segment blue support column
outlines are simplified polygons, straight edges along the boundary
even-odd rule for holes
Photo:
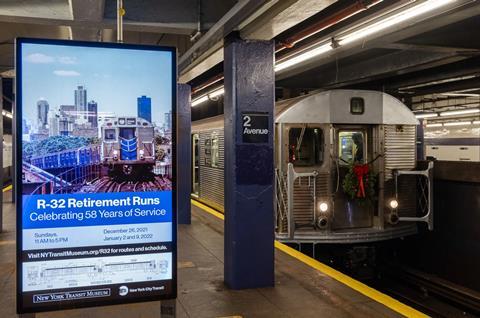
[[[274,164],[273,141],[274,87],[274,41],[245,41],[237,38],[226,40],[224,52],[224,76],[225,96],[224,100],[225,118],[225,194],[224,279],[227,286],[233,289],[256,288],[274,286]],[[253,129],[260,129],[262,134],[249,134]]]
[[[3,140],[3,84],[1,76],[0,78],[0,110],[2,110],[2,114],[0,124],[0,134]],[[3,159],[4,161],[3,154],[3,141],[0,147],[0,168],[1,166],[0,173],[0,188],[3,190],[4,185],[3,182],[3,177],[4,179],[3,172]],[[0,197],[0,234],[3,230],[3,191],[2,194]],[[13,179],[12,182],[13,184]]]
[[[191,86],[184,84],[178,84],[177,91],[177,114],[176,118],[177,122],[177,138],[176,142],[177,156],[177,206],[178,224],[191,224],[191,204],[190,200],[191,188],[192,157],[191,134],[191,101],[190,97],[191,93]]]

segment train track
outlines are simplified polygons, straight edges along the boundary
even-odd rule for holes
[[[476,292],[451,283],[429,274],[400,265],[391,263],[383,263],[380,267],[381,278],[375,284],[377,288],[433,317],[480,317],[480,294]]]
[[[91,193],[119,192],[145,192],[154,191],[171,190],[171,181],[166,178],[160,176],[156,176],[150,181],[116,181],[106,176],[95,180],[91,183],[82,187],[78,192]]]

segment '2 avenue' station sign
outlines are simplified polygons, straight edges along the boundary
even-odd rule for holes
[[[242,141],[245,143],[268,143],[269,133],[269,117],[268,113],[255,113],[242,113]]]

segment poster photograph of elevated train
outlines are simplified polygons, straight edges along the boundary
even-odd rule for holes
[[[175,124],[175,49],[160,47],[52,40],[20,39],[17,43],[17,133],[22,138],[17,144],[17,157],[22,163],[17,169],[18,228],[17,241],[18,294],[17,299],[18,312],[35,312],[63,308],[171,298],[176,295],[176,235],[174,162]]]
[[[133,72],[140,72],[119,57],[117,63],[123,63],[116,70],[116,74],[102,72],[98,63],[91,63],[89,56],[82,56],[71,49],[66,49],[65,56],[55,59],[48,55],[48,50],[44,53],[38,51],[26,53],[25,63],[26,76],[25,81],[35,81],[35,77],[41,76],[43,81],[56,84],[47,87],[41,86],[30,88],[24,92],[23,149],[23,170],[24,194],[42,194],[53,193],[143,191],[169,190],[171,186],[171,140],[172,114],[169,110],[172,101],[168,99],[171,88],[159,88],[154,78],[144,79],[145,85],[131,85],[140,79]],[[74,70],[83,63],[91,66],[82,66],[83,72]],[[51,66],[51,72],[35,72]],[[118,78],[112,82],[106,82],[113,77]]]

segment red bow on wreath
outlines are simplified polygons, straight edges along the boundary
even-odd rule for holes
[[[365,188],[363,180],[365,175],[366,177],[369,171],[369,168],[367,164],[363,164],[365,165],[355,165],[353,169],[353,171],[357,177],[358,183],[358,188],[357,197],[360,197],[365,198],[366,194],[365,193]]]

